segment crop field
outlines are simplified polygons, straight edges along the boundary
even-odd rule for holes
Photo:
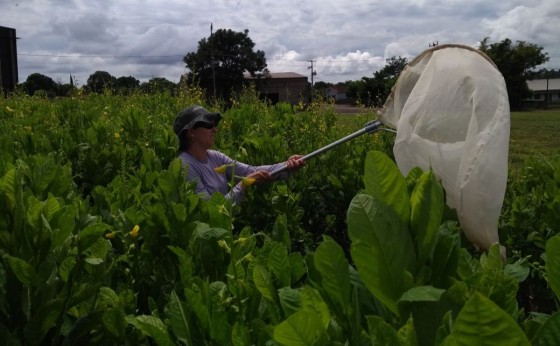
[[[560,344],[560,234],[560,206],[559,111],[537,111],[511,114],[510,176],[498,225],[500,244],[477,250],[465,235],[455,212],[445,205],[445,192],[434,172],[415,169],[403,177],[391,156],[393,133],[385,132],[362,136],[314,158],[287,180],[250,187],[243,202],[234,206],[219,193],[206,200],[196,194],[177,158],[178,142],[171,127],[176,114],[187,105],[199,104],[222,113],[215,147],[236,160],[255,165],[281,162],[293,154],[307,154],[357,130],[377,115],[365,108],[358,114],[338,114],[332,104],[315,103],[308,107],[264,103],[249,89],[227,106],[206,103],[201,90],[183,89],[176,95],[163,94],[103,95],[80,93],[56,100],[18,95],[0,100],[0,338],[8,345],[288,345],[556,345]]]

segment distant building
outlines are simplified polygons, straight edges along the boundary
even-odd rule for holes
[[[529,88],[532,92],[532,96],[530,100],[526,100],[532,103],[546,103],[547,100],[549,104],[560,104],[560,78],[555,78],[553,79],[542,79],[528,80],[527,84]]]
[[[18,81],[17,50],[16,45],[16,30],[12,28],[2,27],[0,25],[0,90],[4,93],[12,91],[17,87]]]
[[[308,80],[306,76],[292,72],[281,72],[277,73],[270,73],[268,78],[264,78],[258,79],[246,74],[245,78],[247,81],[254,82],[262,100],[263,99],[267,99],[273,104],[280,102],[285,102],[293,104],[297,104],[302,100],[305,104],[308,100]]]
[[[337,103],[343,103],[348,101],[348,98],[346,94],[346,90],[345,86],[336,85],[338,86],[333,86],[328,88],[325,93],[327,98],[331,98],[332,99]]]

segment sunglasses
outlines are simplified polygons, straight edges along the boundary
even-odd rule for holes
[[[201,127],[207,129],[212,129],[216,127],[217,126],[213,123],[207,123],[202,122],[195,124],[193,127],[193,129],[199,128]]]

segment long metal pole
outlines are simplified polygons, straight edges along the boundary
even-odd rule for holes
[[[377,131],[382,124],[380,121],[373,121],[366,124],[363,129],[357,131],[323,147],[312,152],[302,157],[302,160],[306,161],[307,160],[323,153],[339,145],[357,137],[367,133],[372,133]],[[277,174],[287,169],[288,168],[285,163],[282,167],[270,172],[271,176]]]

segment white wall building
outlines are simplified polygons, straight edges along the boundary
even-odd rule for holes
[[[534,93],[529,101],[535,102],[536,103],[541,102],[545,103],[548,97],[548,104],[560,104],[560,78],[552,78],[550,79],[542,79],[528,80],[527,83],[529,89]]]

